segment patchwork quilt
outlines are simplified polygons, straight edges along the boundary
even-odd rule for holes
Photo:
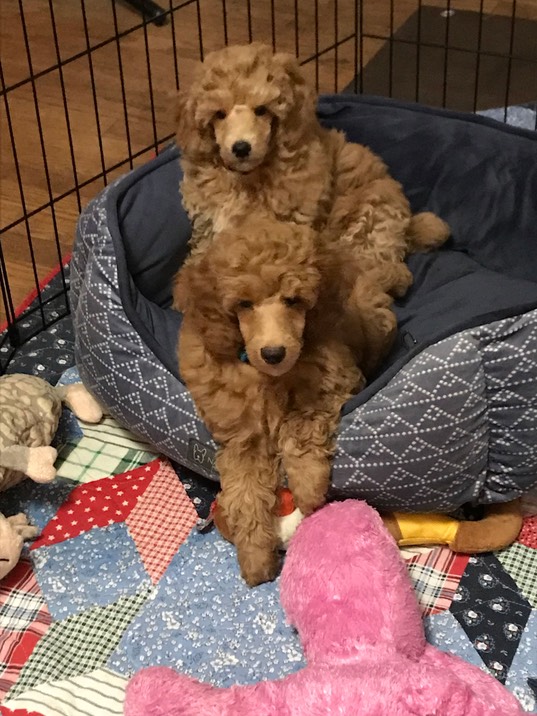
[[[121,716],[126,681],[141,667],[164,664],[220,686],[278,678],[302,668],[304,659],[299,640],[286,622],[279,600],[278,581],[250,590],[241,581],[233,549],[216,532],[202,533],[195,528],[199,517],[206,515],[212,495],[202,490],[196,478],[166,461],[107,417],[99,426],[85,425],[65,410],[56,440],[60,450],[58,479],[51,485],[38,485],[27,481],[0,496],[4,513],[11,514],[23,509],[42,532],[26,550],[19,564],[0,585],[0,715],[5,716]],[[527,518],[517,543],[502,552],[477,556],[457,556],[446,548],[429,548],[403,552],[422,610],[428,641],[487,670],[514,692],[527,712],[537,712],[537,517]],[[73,368],[62,377],[63,382],[78,380]]]

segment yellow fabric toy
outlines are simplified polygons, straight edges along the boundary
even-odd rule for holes
[[[507,547],[516,540],[522,526],[522,518],[518,499],[512,502],[490,505],[485,508],[485,514],[482,519],[474,521],[458,520],[442,514],[427,514],[393,513],[382,515],[383,522],[400,547],[440,545],[447,545],[453,551],[466,554],[494,551]]]

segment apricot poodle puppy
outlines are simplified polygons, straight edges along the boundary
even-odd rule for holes
[[[177,276],[173,305],[184,313],[179,343],[179,367],[201,416],[220,446],[216,461],[222,488],[219,502],[237,549],[242,575],[250,586],[274,578],[278,565],[277,539],[275,529],[276,489],[286,476],[297,506],[307,515],[324,503],[329,484],[330,466],[342,404],[365,384],[365,377],[374,371],[391,346],[397,325],[391,306],[391,297],[371,286],[355,267],[334,291],[334,271],[346,275],[326,255],[316,233],[310,227],[256,219],[220,234],[201,256],[191,256]],[[342,254],[341,263],[349,258]]]
[[[358,256],[371,259],[389,272],[389,263],[401,263],[407,253],[439,246],[449,236],[449,229],[443,221],[430,212],[413,215],[401,185],[391,177],[384,162],[364,146],[347,142],[343,133],[321,127],[315,112],[316,96],[305,80],[297,60],[291,55],[273,52],[268,46],[255,43],[245,46],[232,46],[207,55],[192,86],[179,94],[177,112],[177,141],[182,153],[181,160],[184,176],[181,187],[183,202],[193,224],[192,251],[203,252],[216,233],[230,229],[251,214],[309,226],[322,232],[325,239],[331,241],[342,239],[352,244]],[[412,281],[407,271],[405,291]]]

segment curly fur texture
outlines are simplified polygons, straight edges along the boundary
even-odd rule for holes
[[[222,232],[201,256],[192,256],[179,273],[175,289],[175,306],[185,314],[178,347],[181,373],[201,415],[220,446],[216,462],[223,490],[218,500],[236,545],[243,578],[252,585],[274,578],[278,565],[275,523],[276,489],[286,474],[296,505],[307,515],[324,503],[329,484],[330,466],[341,407],[351,394],[364,387],[364,373],[373,371],[391,346],[397,325],[388,294],[372,288],[368,277],[349,271],[349,279],[333,280],[337,267],[332,253],[325,251],[317,233],[308,227],[255,218],[229,232]],[[339,277],[345,277],[346,254],[339,255]],[[238,360],[244,346],[250,362]]]
[[[401,185],[391,177],[385,164],[365,146],[347,142],[342,132],[322,128],[315,114],[316,96],[307,83],[295,58],[288,54],[275,53],[267,46],[254,43],[246,46],[232,46],[208,55],[190,89],[179,94],[177,113],[177,142],[182,151],[183,182],[181,187],[184,205],[193,223],[192,251],[203,252],[216,233],[231,228],[251,214],[307,225],[325,232],[326,240],[351,243],[356,253],[365,260],[371,259],[389,274],[393,262],[400,263],[408,252],[432,248],[445,242],[450,230],[441,219],[428,212],[413,216]],[[393,292],[407,290],[412,277],[408,274],[405,288],[398,286]]]

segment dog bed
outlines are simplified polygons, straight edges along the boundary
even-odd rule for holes
[[[412,256],[408,262],[416,280],[412,289],[397,306],[400,330],[398,342],[376,379],[344,406],[333,468],[333,497],[362,497],[378,508],[401,510],[452,510],[467,502],[477,504],[510,500],[537,485],[537,134],[478,117],[368,97],[330,96],[320,100],[319,115],[324,124],[344,130],[350,140],[366,144],[385,159],[393,175],[403,183],[414,210],[433,210],[450,223],[454,235],[439,252]],[[178,150],[171,145],[149,163],[116,180],[91,202],[80,217],[72,262],[71,300],[76,336],[76,360],[83,381],[116,419],[170,457],[212,479],[218,479],[214,466],[215,443],[197,415],[191,396],[181,380],[175,352],[182,317],[170,308],[172,278],[187,254],[190,225],[180,203]]]

